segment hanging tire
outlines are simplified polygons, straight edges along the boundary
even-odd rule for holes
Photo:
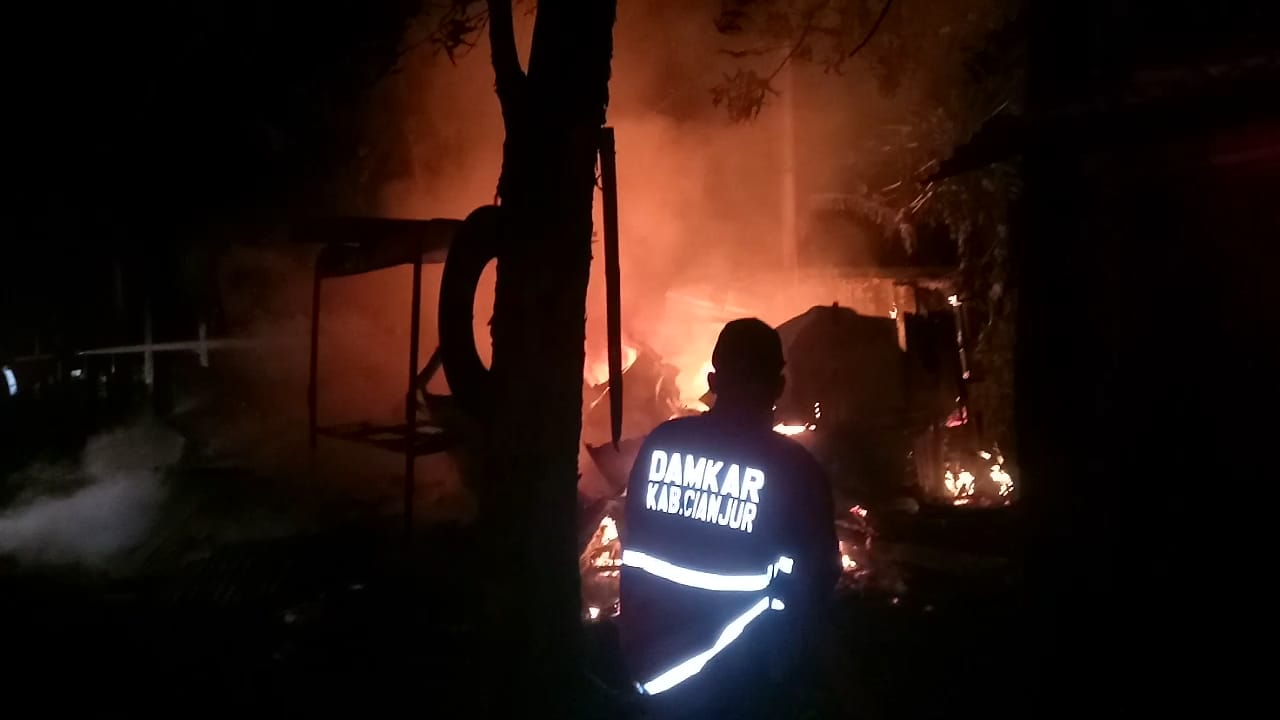
[[[493,405],[493,381],[478,352],[474,331],[474,303],[480,277],[488,263],[498,258],[500,240],[499,225],[502,210],[496,206],[482,206],[468,215],[449,249],[443,271],[438,309],[438,328],[442,364],[449,387],[459,408],[473,416],[481,418],[488,416]]]

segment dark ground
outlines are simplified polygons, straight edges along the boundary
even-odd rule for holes
[[[404,712],[440,717],[476,717],[484,699],[504,690],[504,680],[488,671],[481,639],[486,622],[480,590],[487,574],[504,573],[501,558],[482,557],[472,531],[464,525],[423,529],[409,543],[399,529],[398,478],[367,478],[328,488],[314,478],[268,478],[207,458],[189,447],[184,460],[163,472],[164,499],[143,543],[101,568],[33,566],[0,556],[0,696],[30,700],[44,707],[178,711],[238,710],[328,714],[339,708],[359,707],[364,715]],[[926,508],[917,515],[881,525],[880,546],[904,576],[904,592],[840,592],[834,609],[818,703],[826,716],[903,719],[1010,714],[1017,677],[1013,642],[1019,614],[1013,561],[1020,533],[1016,511]],[[623,687],[607,624],[589,626],[590,679],[585,683],[586,706],[598,717],[627,718],[629,706],[605,687]],[[13,474],[0,490],[0,504],[12,501],[23,489]],[[130,443],[159,443],[155,435],[129,435]],[[73,476],[62,493],[85,481]],[[67,454],[50,445],[45,454]]]
[[[3,695],[50,705],[139,710],[216,709],[323,713],[357,705],[365,715],[400,712],[442,717],[475,716],[480,698],[503,690],[503,679],[487,674],[477,638],[484,622],[477,591],[482,573],[503,572],[500,564],[477,558],[466,530],[425,531],[410,547],[399,534],[365,527],[231,546],[155,575],[123,579],[99,579],[81,572],[36,573],[0,563],[0,636],[3,640]],[[848,664],[829,672],[836,699],[850,717],[917,718],[1002,715],[1008,709],[1015,593],[1005,579],[913,575],[909,592],[898,599],[841,594],[832,633]],[[613,658],[604,642],[608,628],[592,628],[593,676],[607,682]],[[626,712],[605,693],[589,692],[589,706],[601,716],[622,717]]]

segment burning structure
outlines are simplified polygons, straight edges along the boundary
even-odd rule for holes
[[[785,352],[787,385],[775,409],[775,432],[790,436],[808,448],[829,471],[838,506],[848,509],[836,518],[845,586],[901,593],[903,581],[890,559],[876,551],[877,520],[925,503],[948,506],[1000,506],[1012,501],[1015,481],[999,448],[983,449],[962,397],[965,365],[954,313],[958,305],[950,293],[926,292],[933,309],[918,300],[910,313],[896,307],[886,317],[870,317],[838,305],[818,305],[778,326]],[[643,428],[639,437],[614,447],[604,444],[587,446],[595,482],[584,481],[584,490],[596,495],[585,504],[584,550],[580,559],[585,607],[589,620],[617,613],[618,541],[626,479],[644,431],[671,417],[699,411],[716,400],[706,393],[684,403],[689,394],[677,385],[682,372],[647,350],[629,353],[628,378],[634,372],[639,382],[628,383],[628,401],[639,399],[636,411],[627,413],[628,429]],[[587,431],[600,434],[604,419],[597,407],[598,397],[586,407]]]

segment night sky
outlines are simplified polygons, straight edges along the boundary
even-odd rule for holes
[[[112,261],[121,261],[126,296],[140,294],[145,286],[181,304],[206,304],[209,279],[199,257],[184,257],[191,247],[209,246],[211,253],[228,240],[228,229],[241,229],[280,221],[302,209],[326,206],[335,160],[351,153],[361,125],[364,93],[392,64],[405,23],[416,3],[227,1],[207,3],[35,3],[13,10],[6,22],[18,41],[6,44],[9,84],[9,213],[0,307],[5,318],[0,344],[16,355],[30,350],[37,327],[45,337],[44,346],[100,341],[115,294]],[[136,297],[125,301],[136,310]]]

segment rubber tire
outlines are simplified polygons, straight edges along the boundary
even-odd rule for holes
[[[499,225],[502,212],[499,207],[490,205],[478,208],[468,215],[449,249],[443,270],[437,318],[442,364],[449,387],[458,407],[474,417],[483,418],[489,415],[493,406],[494,389],[490,371],[483,363],[478,352],[474,332],[474,303],[480,277],[488,263],[498,258],[500,241]]]

